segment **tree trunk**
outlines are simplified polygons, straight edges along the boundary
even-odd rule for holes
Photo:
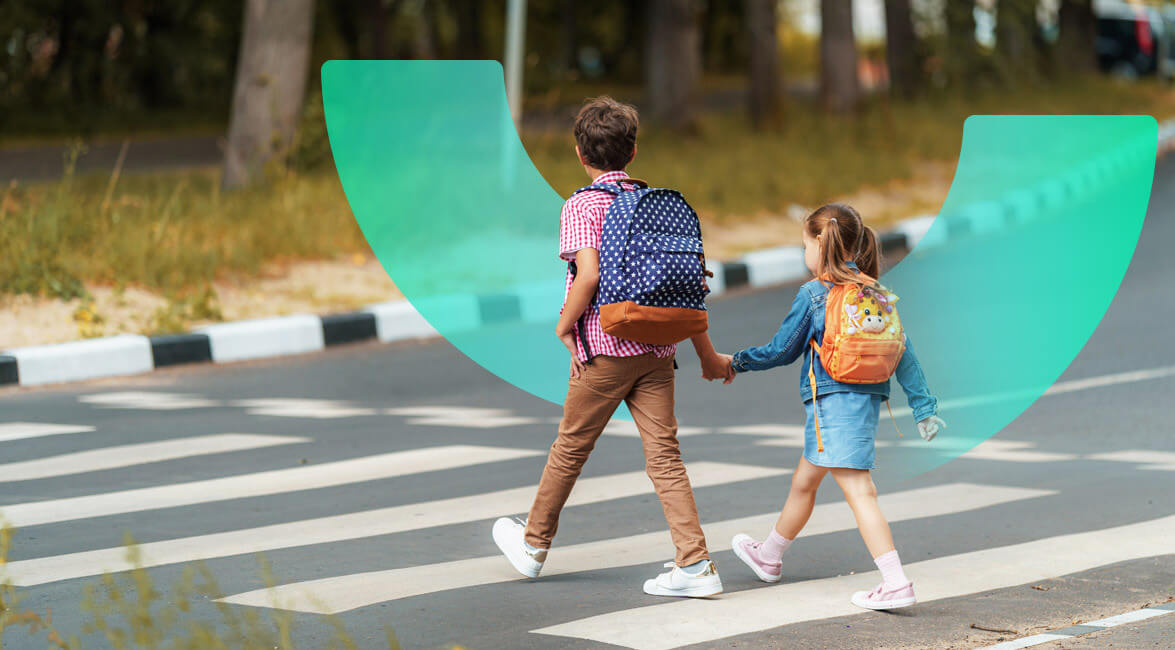
[[[757,128],[770,128],[779,126],[781,119],[780,94],[782,82],[780,72],[777,36],[778,21],[776,0],[747,0],[746,11],[746,25],[750,40],[750,73],[749,108],[752,124]]]
[[[1039,72],[1042,64],[1035,42],[1040,27],[1036,17],[1036,0],[999,0],[997,4],[996,23],[996,50],[1002,63],[1005,75],[1010,78],[1034,78]]]
[[[970,76],[977,71],[979,54],[977,42],[975,37],[976,27],[974,12],[975,6],[973,0],[952,0],[943,2],[947,35],[947,45],[946,66],[950,83],[962,87],[968,84]]]
[[[695,120],[695,92],[701,69],[700,37],[698,22],[700,7],[698,0],[650,0],[649,5],[649,35],[646,59],[646,87],[647,101],[653,118],[663,122],[673,128],[682,129],[693,128]]]
[[[838,113],[852,111],[857,105],[860,95],[857,65],[857,51],[853,27],[852,0],[821,0],[821,39],[820,43],[821,65],[821,98],[826,109]]]
[[[1091,0],[1061,0],[1058,15],[1059,32],[1057,46],[1059,58],[1063,65],[1074,71],[1083,72],[1091,71],[1096,67],[1095,28],[1096,24],[1093,16]]]
[[[244,12],[244,24],[227,140],[223,186],[226,190],[239,187],[250,181],[269,159],[288,150],[302,112],[311,40],[314,0],[247,0]]]
[[[885,0],[886,39],[886,56],[891,92],[896,95],[908,98],[916,94],[919,89],[918,59],[915,50],[916,36],[914,32],[910,4],[910,0]]]
[[[453,3],[453,8],[455,12],[457,30],[456,37],[456,59],[482,59],[484,51],[481,12],[483,0],[459,0]]]

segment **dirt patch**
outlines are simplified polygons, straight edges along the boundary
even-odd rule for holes
[[[358,255],[344,260],[303,262],[267,269],[265,276],[245,282],[225,282],[215,285],[217,305],[225,321],[304,313],[317,314],[354,310],[366,305],[402,298],[400,293],[377,261],[367,256]],[[160,294],[132,287],[121,291],[110,287],[87,286],[92,300],[61,300],[23,296],[0,296],[0,349],[68,341],[97,336],[110,336],[127,333],[150,334],[157,328],[158,314],[169,309],[169,301]],[[212,322],[208,320],[195,320],[188,323],[192,328]]]
[[[926,162],[916,164],[912,178],[893,181],[881,187],[867,187],[847,196],[830,197],[828,201],[838,201],[847,203],[857,209],[868,225],[880,231],[903,219],[924,214],[936,214],[945,200],[953,178],[955,162]],[[714,259],[731,259],[749,251],[775,246],[799,245],[801,240],[800,223],[817,205],[807,206],[792,204],[784,215],[763,215],[739,218],[726,217],[719,223],[703,223],[703,230],[707,254]]]

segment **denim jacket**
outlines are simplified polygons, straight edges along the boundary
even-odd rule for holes
[[[822,343],[825,329],[825,304],[829,288],[820,282],[814,279],[802,285],[788,313],[777,332],[769,343],[739,351],[734,356],[732,365],[736,372],[763,370],[792,363],[802,356],[800,393],[804,403],[812,399],[808,370],[812,351],[809,342],[814,339],[818,345]],[[905,392],[916,422],[937,413],[937,399],[930,394],[922,368],[917,359],[908,336],[906,336],[904,353],[896,369],[894,376]],[[813,366],[819,395],[837,392],[856,392],[880,395],[888,400],[890,390],[889,381],[873,384],[848,384],[835,381],[828,374],[818,358]]]

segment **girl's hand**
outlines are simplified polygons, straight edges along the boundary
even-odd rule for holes
[[[936,416],[932,416],[917,423],[918,429],[921,436],[927,442],[933,440],[940,430],[946,428],[946,423],[940,418]]]

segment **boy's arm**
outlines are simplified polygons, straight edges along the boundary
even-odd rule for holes
[[[738,352],[733,356],[732,367],[737,372],[745,372],[755,370],[764,370],[791,363],[801,356],[808,344],[807,338],[813,315],[812,299],[806,288],[801,288],[794,301],[789,312],[771,341],[765,345],[748,348]]]
[[[894,375],[904,391],[916,422],[920,422],[936,414],[937,410],[937,399],[931,395],[921,366],[915,354],[909,337],[905,335],[905,349],[897,367]]]
[[[722,379],[724,384],[730,384],[733,380],[733,372],[730,367],[728,355],[722,355],[717,353],[707,332],[703,332],[694,336],[690,339],[701,363],[703,378],[707,380]]]
[[[582,363],[578,357],[578,347],[573,327],[590,303],[597,290],[599,282],[599,252],[594,248],[581,248],[576,253],[576,273],[556,327],[556,334],[568,349],[572,360],[572,377],[577,376],[582,369]]]

